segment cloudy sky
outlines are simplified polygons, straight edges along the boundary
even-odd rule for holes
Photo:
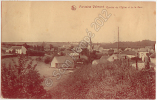
[[[61,1],[60,2],[54,1],[42,1],[34,2],[36,1],[30,2],[8,2],[3,1],[2,4],[2,42],[41,42],[45,41],[46,42],[78,42],[82,40],[87,35],[86,30],[87,29],[96,35],[92,39],[93,42],[117,42],[118,26],[119,28],[119,37],[120,41],[138,41],[146,39],[152,40],[156,40],[156,6],[155,2],[80,2],[82,1],[75,2],[65,1],[67,2]],[[95,31],[94,27],[91,27],[91,24],[98,16],[100,14],[105,17],[105,14],[101,14],[103,9],[106,9],[108,14],[112,14],[104,24],[103,24],[98,32]],[[71,7],[75,4],[76,10],[71,10]],[[95,6],[103,6],[100,8],[93,8],[93,4]],[[84,8],[87,7],[91,6],[91,8]],[[97,20],[99,25],[101,23]],[[122,7],[126,7],[123,10]]]

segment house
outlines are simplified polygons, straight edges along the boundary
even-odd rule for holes
[[[62,46],[62,47],[67,49],[71,47],[71,45],[69,44],[65,45]]]
[[[137,56],[137,53],[134,51],[123,51],[121,54],[121,56],[125,56],[125,55],[129,58],[133,58]]]
[[[116,54],[114,54],[107,58],[108,61],[111,62],[118,59],[118,55]]]
[[[80,59],[83,59],[88,60],[88,57],[85,55],[80,55]]]
[[[99,51],[99,49],[100,45],[94,45],[93,48],[93,50],[98,51]]]
[[[112,49],[114,50],[114,53],[118,53],[118,49],[116,48]],[[123,50],[119,49],[119,53],[120,52]]]
[[[156,67],[156,53],[154,53],[150,55],[150,62],[151,62],[150,66],[155,67]]]
[[[74,63],[73,59],[69,56],[55,56],[52,61],[51,63],[51,67],[57,68],[66,67],[71,67],[69,68],[74,67]]]
[[[148,52],[148,49],[146,48],[139,48],[138,51],[140,51],[143,52],[141,51]]]
[[[137,62],[138,70],[142,70],[144,67],[145,69],[145,67],[144,63],[140,63],[142,62],[138,63]],[[135,68],[136,68],[136,63],[132,63],[134,64],[130,64]]]
[[[138,52],[139,58],[143,59],[141,60],[144,61],[144,57],[145,57],[147,53],[150,53],[145,49],[140,49]]]
[[[108,56],[102,56],[101,58],[93,61],[92,64],[93,65],[101,64],[106,63],[109,61],[106,59],[110,57]]]
[[[99,59],[97,60],[93,60],[92,65],[96,65],[99,64],[100,60]]]
[[[123,51],[131,51],[133,49],[129,48],[127,48]]]
[[[103,49],[101,53],[104,54],[108,54],[109,49]]]
[[[46,51],[50,51],[50,45],[46,44],[44,47],[45,52]]]
[[[27,49],[23,46],[12,46],[10,49],[6,50],[6,52],[11,53],[22,54],[26,54]]]
[[[103,47],[99,47],[99,52],[102,52],[103,51]]]

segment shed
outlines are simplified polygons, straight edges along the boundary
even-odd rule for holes
[[[74,63],[73,59],[69,56],[55,56],[52,61],[51,63],[51,67],[57,68],[66,67],[74,67]]]

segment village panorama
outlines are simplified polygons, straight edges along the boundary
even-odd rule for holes
[[[120,94],[116,94],[121,98],[125,98],[126,96],[129,98],[137,98],[137,94],[142,95],[144,94],[138,94],[137,91],[138,90],[142,93],[145,91],[149,91],[144,96],[148,95],[152,97],[155,96],[154,94],[153,79],[156,68],[156,64],[155,41],[143,40],[144,41],[130,42],[126,42],[104,43],[93,43],[91,40],[90,43],[85,43],[83,48],[82,48],[81,52],[77,52],[76,49],[78,46],[79,42],[2,42],[1,54],[2,60],[2,74],[7,74],[12,76],[8,78],[12,81],[1,80],[6,84],[10,85],[10,86],[14,85],[15,87],[4,89],[5,92],[2,91],[3,95],[9,98],[58,98],[90,98],[94,95],[96,95],[92,93],[106,94],[111,93],[104,98],[111,98],[107,96],[112,96],[115,92]],[[138,84],[144,85],[148,89],[143,91],[142,87],[137,87]],[[148,82],[147,75],[149,75],[151,84],[146,82]],[[66,60],[70,61],[67,65],[63,66]],[[97,92],[103,89],[107,92],[105,93]],[[40,86],[33,85],[33,83],[41,83]],[[30,95],[36,90],[37,94]],[[15,91],[8,93],[5,91]],[[100,87],[96,87],[97,85],[101,85]],[[16,91],[20,91],[21,96],[20,94]],[[106,90],[109,88],[110,92]],[[23,89],[24,86],[27,90]],[[114,88],[117,86],[118,84],[118,88]],[[129,94],[133,94],[130,97]],[[122,93],[118,92],[122,91]],[[23,78],[28,77],[30,78]],[[25,85],[22,84],[25,83]]]
[[[1,98],[8,99],[155,99],[156,97],[156,20],[156,2],[131,2],[97,1],[99,2],[93,1],[89,2],[85,1],[76,1],[72,2],[58,1],[32,1],[22,2],[2,1],[2,9],[1,14],[2,23],[1,27],[2,31],[1,51]]]

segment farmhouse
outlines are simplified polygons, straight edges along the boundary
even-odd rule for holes
[[[11,53],[22,54],[26,54],[27,49],[23,46],[12,46],[10,49],[6,50],[6,52]]]
[[[69,56],[55,56],[51,63],[51,67],[57,68],[66,67],[71,67],[69,68],[74,67],[74,63],[73,59]]]

